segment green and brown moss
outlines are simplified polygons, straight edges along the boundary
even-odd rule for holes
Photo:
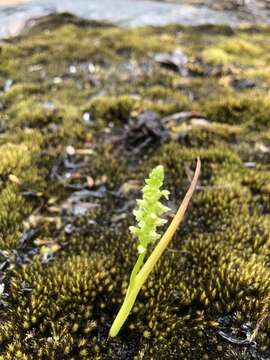
[[[0,181],[0,257],[5,287],[0,306],[0,355],[5,359],[243,359],[262,359],[269,356],[269,322],[260,320],[266,318],[269,311],[270,261],[269,194],[269,95],[266,87],[269,83],[269,28],[245,28],[233,31],[229,28],[212,26],[193,28],[175,26],[126,30],[113,27],[90,26],[79,22],[58,26],[54,20],[53,27],[47,32],[48,22],[19,38],[1,43],[0,83],[3,88],[6,78],[14,81],[10,89],[1,95]],[[203,161],[199,187],[182,228],[144,287],[125,326],[117,339],[108,340],[108,331],[127,288],[129,274],[135,261],[136,246],[127,229],[132,222],[131,212],[143,180],[153,166],[162,163],[166,171],[166,184],[172,194],[172,207],[178,203],[186,188],[197,156]],[[142,111],[153,110],[161,117],[184,111],[192,112],[205,120],[188,119],[164,124],[170,137],[138,152],[125,149],[125,140],[129,135],[129,118],[135,122]],[[170,52],[180,48],[188,57],[188,76],[184,78],[172,70],[161,67],[153,59],[158,52]],[[255,80],[255,89],[235,87],[234,79]],[[79,190],[90,190],[86,198],[73,199],[83,194]],[[255,348],[248,336],[256,331]]]

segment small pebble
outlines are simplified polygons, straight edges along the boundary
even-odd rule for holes
[[[4,84],[4,92],[5,92],[9,91],[13,83],[13,80],[9,79],[7,79]]]
[[[71,234],[74,230],[74,226],[71,224],[67,224],[65,227],[65,233],[67,234]]]
[[[59,84],[63,82],[61,81],[63,81],[61,77],[54,77],[53,80],[54,85],[55,84]]]
[[[74,147],[70,145],[66,147],[66,153],[71,156],[75,155],[75,151],[76,152]]]
[[[76,66],[72,65],[69,67],[69,71],[71,74],[75,74],[77,71],[77,70]]]
[[[95,70],[95,65],[93,63],[89,63],[88,68],[89,73],[95,73],[96,69]]]

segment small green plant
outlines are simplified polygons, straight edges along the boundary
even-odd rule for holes
[[[166,231],[144,264],[144,261],[148,245],[155,242],[161,237],[157,232],[157,227],[165,224],[166,220],[160,217],[169,209],[159,201],[163,196],[168,199],[169,191],[161,189],[164,178],[164,170],[162,165],[158,166],[152,170],[143,189],[143,199],[137,200],[138,208],[133,212],[139,225],[130,227],[131,233],[137,237],[139,241],[138,247],[137,247],[139,255],[131,274],[130,279],[129,286],[123,303],[111,327],[109,334],[110,337],[115,337],[118,333],[126,320],[135,302],[137,295],[157,262],[165,250],[183,218],[196,186],[200,172],[201,162],[197,158],[197,164],[194,176],[188,191],[185,196],[178,210]]]

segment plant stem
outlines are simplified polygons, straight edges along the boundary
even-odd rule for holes
[[[109,334],[110,337],[116,337],[118,333],[122,326],[126,320],[136,300],[138,294],[141,288],[140,284],[135,281],[135,282],[132,287],[133,288],[128,288],[126,297],[111,327]]]
[[[135,280],[135,278],[141,267],[143,263],[144,259],[146,253],[145,252],[141,254],[140,254],[132,271],[130,278],[129,288],[132,288]]]
[[[137,275],[133,275],[137,273],[132,271],[131,278],[133,285],[130,281],[130,283],[125,299],[113,323],[109,333],[109,337],[113,337],[117,335],[128,316],[135,302],[137,296],[141,288],[147,279],[150,273],[165,250],[167,246],[177,229],[177,228],[182,221],[187,208],[196,187],[196,186],[200,172],[201,164],[200,160],[198,157],[195,173],[192,181],[188,191],[185,196],[177,212],[169,226],[157,245]],[[140,255],[135,265],[137,272],[137,267],[141,265]]]

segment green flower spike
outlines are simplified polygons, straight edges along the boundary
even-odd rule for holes
[[[138,208],[133,211],[138,224],[138,227],[132,226],[129,228],[132,234],[138,238],[139,242],[137,249],[138,249],[139,256],[131,275],[130,280],[131,285],[133,284],[135,277],[139,270],[143,262],[148,245],[154,242],[160,238],[160,234],[156,232],[156,228],[163,225],[168,221],[160,217],[170,209],[162,204],[159,200],[163,196],[168,200],[169,191],[159,189],[162,187],[164,179],[164,168],[160,165],[153,169],[150,174],[148,179],[145,180],[146,184],[142,190],[143,196],[142,200],[137,200]]]
[[[148,245],[154,243],[161,237],[157,232],[157,228],[163,225],[168,221],[160,217],[170,209],[159,202],[162,197],[168,198],[169,192],[161,189],[164,179],[164,167],[160,165],[153,169],[150,174],[142,191],[143,195],[142,199],[137,201],[138,207],[133,213],[139,225],[130,227],[131,233],[137,237],[139,242],[137,247],[139,255],[131,274],[129,286],[123,303],[110,329],[109,336],[113,337],[117,335],[128,316],[135,302],[137,295],[160,257],[165,250],[169,242],[177,229],[183,218],[189,202],[196,187],[200,171],[200,161],[198,158],[195,174],[189,189],[182,203],[168,228],[145,263],[144,260]]]

